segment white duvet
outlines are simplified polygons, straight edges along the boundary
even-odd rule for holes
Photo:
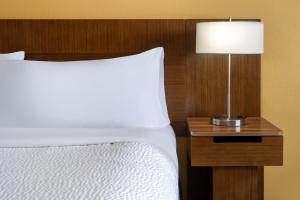
[[[178,172],[175,137],[170,126],[164,129],[129,129],[125,130],[111,129],[0,129],[0,199],[7,200],[93,200],[99,199],[108,200],[178,200]]]

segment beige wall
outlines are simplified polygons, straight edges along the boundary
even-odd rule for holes
[[[296,200],[300,199],[300,143],[300,99],[300,50],[300,0],[294,0],[178,0],[0,0],[0,18],[226,18],[231,15],[234,18],[261,18],[265,23],[265,53],[262,58],[262,115],[272,121],[283,129],[285,133],[285,140],[284,167],[266,167],[265,196],[267,200]]]

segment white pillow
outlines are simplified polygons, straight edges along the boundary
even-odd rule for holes
[[[0,54],[0,61],[3,60],[24,60],[25,56],[25,52],[24,51],[21,51],[17,52],[4,54]]]
[[[46,127],[50,128],[67,127],[140,127],[155,128],[164,127],[170,124],[166,106],[164,87],[163,60],[164,55],[163,48],[156,48],[140,54],[118,58],[88,61],[58,62],[24,61],[0,61],[0,127]]]

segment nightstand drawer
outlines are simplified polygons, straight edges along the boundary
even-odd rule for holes
[[[215,136],[208,136],[206,137],[190,137],[190,158],[192,166],[269,166],[281,166],[283,163],[283,136],[238,136],[240,137],[232,136],[225,137]]]

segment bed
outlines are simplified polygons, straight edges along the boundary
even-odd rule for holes
[[[226,72],[227,61],[226,56],[218,55],[195,55],[195,31],[196,23],[205,19],[154,19],[98,20],[89,19],[85,20],[60,20],[1,19],[0,24],[0,53],[6,53],[18,51],[26,51],[25,60],[54,61],[71,61],[104,59],[137,54],[156,47],[164,47],[164,82],[168,116],[171,124],[166,123],[164,128],[173,129],[177,137],[180,165],[172,164],[170,156],[155,143],[142,142],[134,140],[129,142],[147,145],[159,151],[166,160],[170,160],[169,165],[180,168],[184,195],[186,197],[187,171],[189,171],[189,188],[195,187],[194,191],[201,193],[196,199],[202,198],[207,199],[212,188],[206,184],[212,180],[208,168],[200,174],[193,173],[193,170],[187,169],[186,144],[185,137],[187,116],[205,116],[222,115],[226,109],[225,103],[227,94],[223,89],[222,83],[226,84],[227,70]],[[14,130],[15,127],[2,127],[0,141],[3,149],[29,150],[34,146],[40,150],[55,149],[59,146],[66,146],[66,148],[80,147],[79,139],[83,143],[83,147],[94,147],[87,140],[92,139],[93,131],[99,128],[93,124],[88,128],[88,126],[64,127],[57,121],[52,120],[51,125],[55,125],[55,129],[48,129],[43,123],[34,121],[30,118],[22,117],[28,121],[26,128],[21,119],[13,125],[19,125],[21,129]],[[260,55],[238,55],[233,58],[233,86],[234,84],[232,99],[236,106],[232,107],[232,113],[247,116],[260,116]],[[91,137],[83,141],[83,137],[76,131],[89,129]],[[112,133],[115,128],[111,123],[106,129],[107,133]],[[32,132],[32,124],[39,124],[39,127]],[[98,144],[105,145],[113,142],[121,142],[113,140]],[[7,177],[2,169],[2,175],[6,180],[14,177]],[[80,118],[74,118],[70,121],[83,122]],[[115,74],[112,80],[118,81],[119,77]],[[23,53],[18,53],[17,58],[24,57]],[[7,170],[7,163],[2,162],[3,166]],[[0,80],[3,81],[3,73],[0,73]],[[173,136],[169,139],[173,145]],[[77,135],[70,138],[68,134]],[[0,190],[5,187],[2,182]],[[146,129],[154,129],[148,125]],[[174,148],[170,148],[175,156]],[[72,191],[71,185],[67,191]],[[127,144],[129,140],[122,141]],[[22,195],[17,197],[22,200]],[[48,109],[45,113],[51,113]],[[69,119],[66,115],[63,119]],[[127,119],[123,115],[121,119]],[[38,135],[38,139],[32,140]],[[49,142],[53,145],[49,148]],[[51,114],[48,118],[53,119]],[[172,183],[169,189],[173,188]],[[7,156],[7,152],[3,155]]]

